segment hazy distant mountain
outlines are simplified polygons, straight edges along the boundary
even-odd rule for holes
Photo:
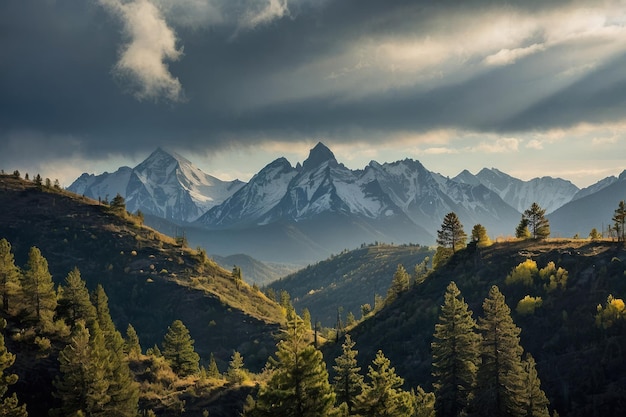
[[[140,211],[170,220],[188,222],[196,219],[210,208],[221,203],[245,184],[240,181],[222,181],[201,171],[185,158],[173,152],[167,152],[159,148],[144,161],[134,168],[123,167],[111,174],[105,172],[100,175],[84,174],[68,187],[70,191],[97,199],[111,199],[118,193],[126,199],[127,209],[131,212]]]
[[[471,183],[465,183],[448,179],[440,175],[429,171],[418,161],[407,160],[381,164],[372,161],[365,170],[365,176],[369,175],[377,179],[383,190],[390,196],[391,200],[405,212],[412,221],[423,227],[435,237],[443,219],[448,212],[456,212],[468,233],[475,224],[481,224],[486,227],[491,235],[510,234],[512,225],[519,220],[519,212],[503,202],[499,196],[477,182]]]
[[[455,177],[454,181],[475,185],[479,183],[495,192],[508,204],[521,213],[530,207],[535,201],[549,213],[569,202],[580,189],[569,181],[558,178],[546,177],[536,178],[526,181],[515,178],[494,168],[490,169],[484,168],[474,176],[466,170]]]
[[[606,230],[607,226],[612,225],[611,220],[621,200],[626,200],[626,170],[620,174],[618,178],[612,177],[603,180],[587,188],[600,190],[579,197],[553,212],[548,216],[552,236],[571,237],[578,233],[580,237],[587,237],[593,227],[599,231]]]

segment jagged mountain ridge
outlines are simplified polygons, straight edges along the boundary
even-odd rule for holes
[[[127,209],[132,212],[140,211],[158,216],[172,221],[187,222],[195,220],[213,206],[218,205],[244,185],[240,180],[224,181],[203,172],[188,160],[175,152],[169,152],[158,147],[149,157],[134,168],[124,167],[113,173],[105,173],[98,175],[83,173],[67,190],[96,199],[112,198],[118,193],[126,199]]]
[[[212,209],[198,219],[197,224],[212,230],[239,227],[251,227],[271,224],[282,221],[299,222],[310,221],[323,214],[333,213],[338,216],[357,218],[370,224],[380,221],[402,223],[419,230],[413,234],[413,242],[420,235],[421,243],[433,243],[440,221],[448,213],[454,210],[466,224],[483,224],[493,233],[502,234],[511,229],[513,224],[519,220],[519,212],[503,202],[496,194],[481,184],[468,184],[451,180],[429,171],[418,161],[408,159],[391,163],[380,164],[373,161],[363,170],[351,170],[338,162],[332,152],[323,143],[317,143],[301,167],[293,167],[283,158],[272,162],[223,204]],[[392,241],[405,242],[407,237],[403,237],[386,234]],[[362,242],[350,242],[354,246]]]
[[[316,261],[337,251],[373,242],[434,244],[436,233],[444,216],[451,211],[457,213],[468,234],[474,224],[483,224],[492,238],[512,235],[523,211],[535,201],[549,213],[568,203],[602,190],[617,180],[612,176],[581,191],[569,181],[558,178],[544,177],[523,181],[495,169],[484,169],[475,175],[465,170],[452,179],[430,171],[418,161],[409,159],[383,164],[373,161],[361,170],[352,170],[337,161],[332,151],[320,142],[313,148],[305,161],[294,166],[283,157],[275,160],[258,172],[247,184],[222,182],[200,171],[184,158],[159,149],[134,169],[125,167],[112,174],[96,176],[84,174],[69,188],[74,192],[95,196],[108,192],[109,198],[122,188],[130,211],[139,210],[174,222],[178,228],[182,225],[192,245],[202,245],[211,253],[224,256],[244,252],[259,259],[282,262],[305,262]]]
[[[560,178],[546,177],[548,176],[534,178],[528,181],[522,181],[494,168],[489,169],[484,168],[474,176],[466,169],[455,177],[453,181],[476,185],[481,184],[495,192],[508,204],[514,208],[520,213],[527,209],[535,202],[545,209],[548,214],[572,200],[580,190],[569,181]]]

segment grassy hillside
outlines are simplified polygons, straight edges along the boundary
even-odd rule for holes
[[[261,369],[276,343],[272,335],[283,318],[280,308],[261,293],[246,284],[237,286],[230,273],[209,259],[203,251],[183,247],[174,240],[142,225],[137,217],[116,214],[107,206],[55,188],[37,187],[34,183],[9,176],[0,176],[0,206],[2,210],[0,221],[0,236],[11,242],[17,266],[24,266],[30,246],[37,246],[47,260],[55,282],[60,283],[74,266],[78,267],[89,288],[93,289],[98,283],[102,284],[109,298],[111,313],[118,328],[124,331],[129,322],[136,328],[143,346],[148,347],[161,342],[169,324],[176,319],[182,320],[187,326],[196,342],[196,350],[206,360],[212,351],[223,366],[228,361],[234,350],[238,350],[246,359],[246,365],[252,369]]]
[[[431,354],[430,343],[446,287],[452,280],[456,282],[476,318],[482,314],[482,304],[492,284],[498,285],[512,310],[513,319],[522,330],[521,345],[536,358],[542,385],[552,404],[561,416],[622,415],[626,394],[626,358],[622,347],[626,345],[626,326],[623,319],[606,329],[596,325],[597,306],[605,304],[609,293],[620,299],[626,297],[626,252],[623,246],[608,241],[594,242],[584,240],[550,241],[543,242],[519,241],[498,243],[483,249],[471,247],[459,252],[445,265],[430,275],[424,283],[403,294],[393,303],[352,330],[351,334],[359,351],[359,359],[363,367],[373,359],[377,350],[381,348],[410,388],[419,385],[431,390]],[[512,269],[527,259],[533,259],[541,270],[551,261],[568,271],[567,288],[548,291],[537,277],[528,285],[518,283],[506,284],[505,279]],[[533,314],[523,315],[516,312],[517,302],[526,296],[542,297],[543,304]],[[341,352],[338,345],[326,345],[324,354],[329,363]]]
[[[428,248],[415,245],[395,245],[377,244],[350,251],[345,251],[328,259],[307,267],[269,285],[278,295],[282,289],[290,294],[293,305],[299,313],[305,308],[309,309],[313,320],[321,322],[323,326],[332,327],[336,324],[338,307],[342,309],[343,322],[350,312],[357,318],[361,317],[361,305],[368,304],[374,307],[375,294],[385,297],[399,263],[403,265],[409,274],[413,273],[414,267],[428,257],[432,257],[432,251]]]
[[[280,263],[264,262],[257,260],[252,257],[245,254],[235,254],[228,256],[222,256],[212,255],[211,258],[219,265],[226,269],[231,269],[235,265],[241,269],[244,281],[251,285],[255,284],[258,286],[266,285],[300,269],[298,265]]]

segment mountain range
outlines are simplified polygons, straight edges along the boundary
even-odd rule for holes
[[[209,253],[225,256],[242,252],[263,260],[305,263],[322,259],[335,252],[373,242],[434,244],[437,231],[446,213],[455,212],[468,233],[475,224],[484,225],[492,238],[512,236],[524,210],[535,202],[545,209],[554,225],[553,236],[587,235],[592,227],[602,230],[620,200],[626,198],[626,171],[618,177],[610,177],[582,190],[567,180],[545,176],[523,181],[493,168],[484,168],[475,175],[464,169],[453,179],[430,171],[418,161],[410,159],[382,164],[372,160],[363,170],[353,170],[338,162],[330,149],[320,142],[312,149],[305,161],[294,166],[286,158],[279,158],[267,165],[246,183],[222,181],[203,172],[182,156],[159,148],[135,168],[123,167],[111,174],[94,175],[85,173],[70,186],[68,190],[94,198],[110,198],[118,193],[126,199],[127,209],[132,212],[139,210],[148,216],[147,224],[167,233],[185,233],[190,243],[205,247]],[[578,208],[591,204],[606,210],[590,210],[583,219]]]

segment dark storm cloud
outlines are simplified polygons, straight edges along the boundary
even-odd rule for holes
[[[503,132],[574,125],[581,120],[592,123],[623,119],[624,17],[617,3],[587,11],[594,3],[528,1],[497,3],[490,1],[457,2],[348,0],[304,1],[259,0],[255,1],[146,0],[53,1],[25,0],[0,3],[0,164],[17,156],[20,140],[48,153],[73,154],[94,158],[107,154],[142,152],[173,143],[182,148],[195,149],[253,143],[261,138],[288,140],[331,135],[335,141],[366,140],[379,141],[381,132],[413,131],[422,132],[442,128]],[[139,27],[148,20],[156,31]]]

